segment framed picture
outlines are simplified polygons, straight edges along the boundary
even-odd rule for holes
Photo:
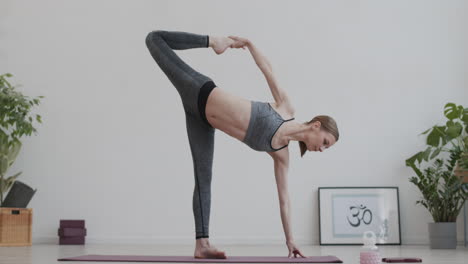
[[[319,221],[320,245],[362,245],[362,239],[365,231],[373,231],[376,235],[376,245],[401,245],[399,198],[398,187],[318,187],[319,214]]]

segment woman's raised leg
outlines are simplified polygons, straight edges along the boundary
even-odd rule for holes
[[[197,102],[200,88],[206,83],[213,80],[195,70],[184,62],[173,50],[180,50],[198,48],[205,48],[209,47],[209,36],[185,32],[157,30],[149,33],[146,38],[146,44],[153,58],[168,78],[176,88],[180,95],[185,109],[186,110],[196,115],[199,114]]]

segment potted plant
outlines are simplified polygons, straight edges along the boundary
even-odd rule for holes
[[[468,170],[468,108],[452,103],[447,103],[444,108],[444,115],[448,119],[444,125],[435,125],[422,133],[421,135],[427,135],[426,140],[427,148],[417,153],[405,161],[406,165],[412,168],[417,175],[412,177],[409,180],[418,187],[422,194],[422,200],[418,200],[415,204],[420,204],[427,208],[433,218],[434,222],[428,224],[430,243],[431,248],[456,248],[456,219],[465,202],[468,197],[468,183],[466,183],[465,175]]]
[[[15,160],[21,149],[21,143],[20,139],[25,136],[29,136],[37,131],[32,124],[36,121],[42,123],[40,115],[35,115],[31,114],[32,108],[40,103],[41,96],[35,98],[31,98],[18,91],[6,79],[13,76],[9,73],[0,75],[0,246],[14,246],[31,245],[31,237],[32,209],[14,208],[6,208],[4,205],[4,195],[14,184],[16,179],[22,173],[19,172],[10,177],[6,177],[6,173]],[[14,232],[2,232],[3,228],[14,229]]]

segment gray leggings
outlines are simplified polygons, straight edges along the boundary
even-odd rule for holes
[[[211,198],[212,163],[213,161],[215,129],[207,123],[204,110],[206,102],[207,94],[202,87],[206,87],[208,83],[213,87],[214,83],[210,78],[196,71],[179,58],[173,50],[178,50],[196,48],[204,48],[208,47],[209,39],[208,35],[201,35],[185,32],[156,30],[149,33],[146,38],[146,44],[153,58],[175,87],[180,95],[184,108],[186,120],[186,126],[193,162],[195,181],[192,204],[195,223],[196,240],[203,237],[209,237],[209,225]],[[203,94],[205,94],[205,101],[203,101]]]

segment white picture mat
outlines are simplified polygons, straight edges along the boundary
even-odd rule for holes
[[[362,236],[363,232],[370,230],[376,233],[378,244],[400,244],[399,215],[397,192],[397,188],[335,188],[331,189],[323,188],[319,188],[320,214],[320,230],[321,238],[320,243],[328,244],[351,244],[362,243]],[[358,210],[358,208],[350,209],[350,207],[361,207],[361,204],[365,209]],[[369,224],[369,212],[372,212],[372,220]],[[357,216],[352,216],[359,211],[361,213]],[[353,227],[351,223],[358,226]]]

